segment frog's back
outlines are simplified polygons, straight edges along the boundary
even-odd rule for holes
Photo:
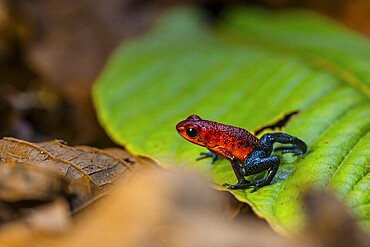
[[[212,121],[204,120],[204,124],[205,132],[208,133],[206,140],[208,143],[207,147],[212,151],[212,147],[216,146],[223,148],[232,154],[242,163],[246,160],[250,153],[257,148],[262,148],[262,144],[258,138],[245,129],[229,125],[217,123]]]

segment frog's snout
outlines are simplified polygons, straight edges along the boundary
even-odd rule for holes
[[[185,131],[185,127],[181,124],[183,123],[181,122],[176,125],[176,129],[179,133],[183,133]]]
[[[177,131],[179,132],[183,132],[185,129],[185,127],[181,126],[180,127],[176,127]]]

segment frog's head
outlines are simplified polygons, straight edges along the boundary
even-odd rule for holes
[[[203,143],[204,137],[203,139],[204,130],[201,128],[204,128],[203,123],[205,122],[199,116],[195,115],[191,115],[185,120],[180,122],[176,125],[176,129],[181,136],[187,140],[193,143],[203,146],[205,146],[204,141]]]

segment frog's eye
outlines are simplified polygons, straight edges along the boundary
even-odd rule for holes
[[[186,133],[190,138],[194,138],[197,137],[198,133],[198,131],[193,128],[188,128],[187,130],[186,128]]]

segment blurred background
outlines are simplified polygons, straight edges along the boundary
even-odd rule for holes
[[[367,37],[370,35],[370,1],[364,0],[208,0],[110,0],[103,1],[91,0],[39,0],[35,1],[19,0],[0,0],[0,112],[2,119],[0,123],[0,136],[11,136],[30,141],[42,141],[56,138],[65,140],[71,144],[84,144],[101,147],[114,145],[106,135],[97,122],[91,98],[91,86],[103,68],[107,60],[117,46],[122,43],[144,34],[149,30],[158,16],[172,8],[181,5],[192,5],[203,9],[208,15],[209,24],[215,22],[224,8],[236,4],[271,9],[275,11],[291,8],[305,8],[321,13],[340,22]]]
[[[293,8],[308,9],[340,22],[366,38],[370,38],[370,1],[366,0],[118,0],[32,0],[0,0],[0,137],[9,136],[32,142],[39,142],[54,139],[64,139],[70,145],[87,145],[95,147],[116,146],[98,123],[91,94],[93,84],[100,74],[109,58],[118,46],[146,34],[156,23],[157,17],[181,5],[194,6],[203,10],[210,28],[216,27],[223,10],[233,5],[241,5],[272,10],[277,12]],[[297,246],[298,244],[275,234],[265,222],[257,218],[246,205],[238,202],[228,194],[217,192],[192,176],[160,170],[140,177],[135,177],[136,172],[153,165],[148,160],[115,150],[101,158],[102,152],[90,147],[90,156],[80,147],[72,150],[62,142],[44,143],[60,159],[65,153],[68,161],[73,160],[77,164],[91,163],[92,168],[108,165],[100,173],[108,176],[106,184],[111,185],[122,173],[126,172],[113,197],[102,200],[106,195],[101,185],[93,194],[90,184],[94,179],[77,183],[79,177],[68,178],[68,192],[65,177],[46,174],[45,179],[40,179],[41,170],[31,170],[33,162],[22,164],[14,169],[16,176],[11,177],[3,165],[1,182],[7,182],[9,189],[17,186],[28,189],[32,195],[45,189],[55,193],[49,198],[23,198],[22,194],[12,193],[19,196],[8,201],[0,197],[0,223],[23,215],[39,212],[32,207],[47,204],[54,206],[40,214],[46,216],[14,224],[15,228],[2,226],[0,240],[2,236],[8,237],[14,245],[0,245],[9,246],[39,245],[38,241],[42,240],[45,246],[51,246],[50,238],[59,238],[59,246],[96,245],[120,246],[123,242],[128,246],[177,246],[188,241],[188,246],[241,246]],[[314,192],[305,196],[304,202],[308,225],[299,240],[299,246],[369,246],[369,237],[358,228],[344,206],[333,197],[319,192]],[[46,153],[33,147],[35,155],[30,155],[29,149],[19,147],[19,141],[9,140],[4,141],[2,150],[14,158],[28,156],[39,158],[43,161],[50,161],[41,155]],[[72,195],[84,195],[83,207],[71,207]],[[54,192],[45,184],[51,176],[60,185]],[[122,169],[112,172],[113,176],[109,176],[109,164],[114,164]],[[90,215],[81,213],[85,206],[93,211]],[[63,235],[69,228],[71,233],[63,240]],[[131,176],[135,178],[132,183],[125,184]],[[95,208],[95,203],[100,199],[103,203]],[[5,163],[5,158],[0,155],[0,164]],[[245,215],[252,216],[249,221],[245,221]],[[225,218],[235,220],[225,224]],[[96,175],[95,170],[91,169],[90,174]],[[8,188],[2,185],[3,193]],[[23,174],[28,168],[32,172]],[[120,157],[120,165],[115,157]],[[177,231],[182,227],[186,231]],[[13,141],[15,146],[9,145]],[[68,156],[69,152],[75,156]],[[77,192],[73,191],[75,185]]]

